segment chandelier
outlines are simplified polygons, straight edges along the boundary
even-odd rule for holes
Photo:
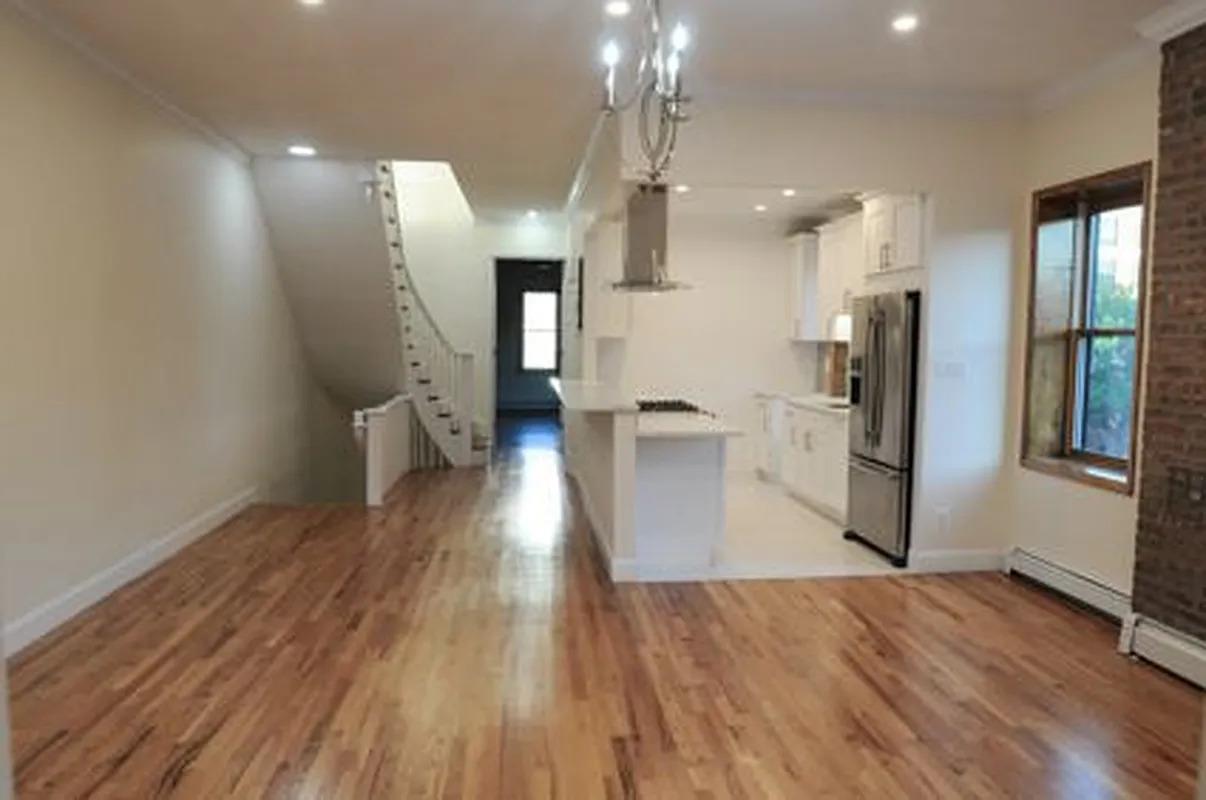
[[[646,174],[651,182],[657,183],[667,170],[675,150],[679,125],[687,120],[685,107],[689,100],[682,92],[682,59],[691,39],[689,30],[679,22],[668,35],[664,31],[661,10],[661,0],[639,0],[643,7],[634,57],[627,60],[631,77],[624,81],[627,91],[618,87],[619,69],[626,60],[621,44],[613,38],[604,45],[602,56],[606,71],[603,109],[608,115],[623,112],[635,106],[637,110],[637,137],[648,164]]]

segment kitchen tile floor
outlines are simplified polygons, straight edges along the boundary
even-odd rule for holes
[[[751,473],[734,473],[727,477],[726,529],[717,566],[718,575],[727,578],[782,578],[892,574],[894,570],[881,558],[860,545],[843,540],[841,527],[788,495],[782,487],[763,481]]]

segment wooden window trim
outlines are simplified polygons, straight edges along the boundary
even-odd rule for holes
[[[1135,492],[1143,378],[1147,296],[1151,262],[1152,186],[1152,163],[1147,161],[1035,191],[1031,200],[1029,271],[1020,463],[1025,469],[1130,496]],[[1086,318],[1088,279],[1080,276],[1070,298],[1071,303],[1079,305],[1070,316],[1075,324],[1066,334],[1069,340],[1068,372],[1064,384],[1064,454],[1056,457],[1028,455],[1032,364],[1034,345],[1035,294],[1037,285],[1037,250],[1041,203],[1045,199],[1078,191],[1089,192],[1136,180],[1140,182],[1143,211],[1138,294],[1135,329],[1094,329],[1088,327]],[[1121,333],[1135,336],[1135,360],[1129,454],[1127,459],[1116,459],[1076,450],[1072,445],[1073,430],[1072,417],[1076,412],[1076,347],[1085,335],[1108,335]],[[1089,255],[1084,231],[1078,231],[1076,257],[1082,269],[1086,268]],[[1095,213],[1120,205],[1116,201],[1093,206],[1088,213]]]

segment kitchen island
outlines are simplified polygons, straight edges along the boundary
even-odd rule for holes
[[[561,400],[566,466],[579,487],[583,505],[614,582],[706,579],[710,575],[725,528],[725,476],[727,439],[741,433],[715,417],[701,413],[640,412],[636,400],[610,385],[554,379],[550,382]]]

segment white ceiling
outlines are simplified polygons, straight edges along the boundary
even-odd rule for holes
[[[599,43],[607,36],[601,0],[330,0],[321,8],[302,7],[294,0],[37,0],[38,7],[78,38],[164,97],[255,154],[280,154],[291,141],[312,141],[326,157],[450,160],[476,210],[488,212],[561,206],[588,135],[599,97],[596,66]],[[705,103],[711,91],[785,97],[826,93],[937,95],[1016,102],[1063,78],[1091,68],[1135,41],[1134,24],[1167,2],[1155,0],[665,0],[667,16],[684,19],[696,33],[687,73]],[[921,28],[908,39],[891,34],[888,21],[904,5],[921,15]]]

